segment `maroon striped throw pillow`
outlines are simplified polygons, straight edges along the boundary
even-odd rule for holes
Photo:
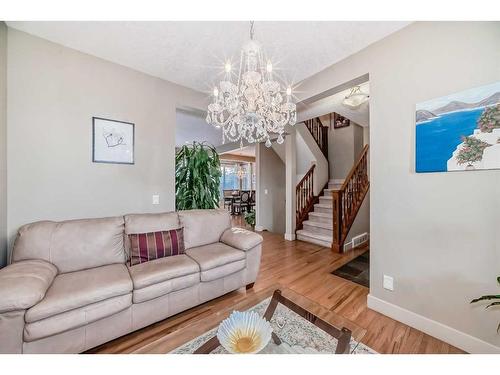
[[[179,228],[172,230],[155,232],[132,234],[128,235],[130,242],[130,264],[131,266],[152,260],[165,257],[183,254],[185,249],[184,244],[183,228]]]

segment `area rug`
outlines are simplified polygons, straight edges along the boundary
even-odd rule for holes
[[[281,304],[279,304],[271,320],[271,326],[283,343],[280,353],[287,352],[293,353],[316,354],[334,354],[337,344],[337,340],[316,326]],[[214,328],[170,352],[170,354],[192,354],[198,348],[217,333],[217,328]],[[376,352],[362,343],[358,342],[351,338],[350,347],[350,354],[376,354]],[[262,316],[270,302],[270,297],[247,311],[254,311]],[[272,341],[259,354],[276,354],[276,346]],[[229,354],[221,345],[210,354]]]
[[[336,270],[332,272],[332,274],[356,283],[369,288],[369,251],[367,251],[360,255]]]

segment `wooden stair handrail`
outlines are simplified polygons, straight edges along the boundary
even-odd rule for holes
[[[343,252],[343,248],[345,240],[367,193],[369,189],[368,168],[368,153],[369,147],[367,144],[363,149],[357,161],[353,166],[347,177],[339,190],[332,191],[333,223],[333,235],[332,250],[336,252]]]
[[[316,117],[308,120],[305,120],[304,123],[318,146],[325,157],[328,161],[328,127],[324,126],[320,118]]]
[[[366,157],[367,152],[369,148],[369,144],[365,145],[361,152],[359,157],[355,164],[354,164],[340,189],[341,190],[345,190],[347,186],[350,179],[351,179],[358,168],[364,157]]]
[[[316,166],[317,165],[313,164],[296,186],[296,229],[302,229],[302,225],[315,202],[316,197],[314,195],[314,171]]]

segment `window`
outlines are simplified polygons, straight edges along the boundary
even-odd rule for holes
[[[222,173],[220,185],[221,190],[255,190],[255,168],[254,163],[223,162],[225,163],[221,163],[221,173]]]

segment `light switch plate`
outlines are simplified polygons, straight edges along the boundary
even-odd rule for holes
[[[383,277],[383,285],[384,289],[392,291],[394,290],[394,282],[393,277],[392,277],[385,275]]]
[[[160,196],[156,194],[154,195],[152,195],[152,204],[155,205],[159,205],[160,203]]]

